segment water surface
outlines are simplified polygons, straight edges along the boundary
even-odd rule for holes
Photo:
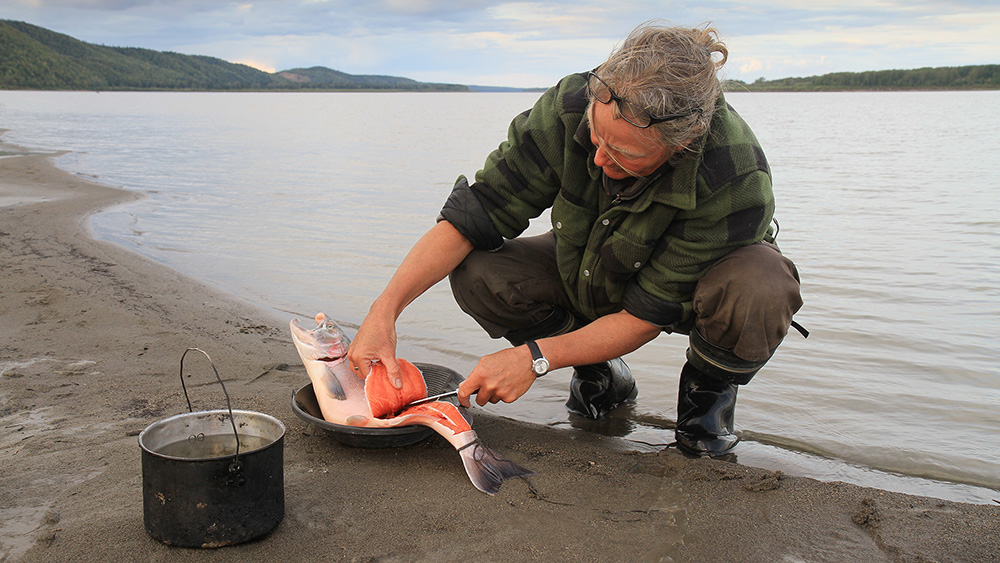
[[[738,461],[813,476],[979,503],[1000,497],[1000,351],[1000,135],[1000,92],[909,92],[891,93],[729,94],[729,100],[754,128],[768,156],[774,174],[780,247],[800,268],[805,306],[795,318],[812,332],[807,340],[793,332],[751,384],[740,391],[736,423],[744,439],[737,452]],[[66,169],[149,197],[93,217],[95,233],[262,305],[306,318],[322,310],[354,328],[414,241],[431,226],[457,175],[473,175],[489,152],[505,139],[509,119],[535,102],[534,93],[148,93],[0,92],[0,125],[8,141],[31,148],[72,151],[57,162]],[[641,447],[661,448],[672,441],[677,381],[687,339],[664,334],[627,358],[640,387],[639,401],[597,424],[569,418],[563,406],[570,371],[562,369],[543,379],[515,404],[488,407],[500,415],[563,428],[577,427],[630,438]],[[480,356],[506,345],[490,339],[456,307],[445,284],[438,284],[408,309],[399,321],[400,357],[445,365],[467,374]],[[529,231],[547,230],[544,216]]]

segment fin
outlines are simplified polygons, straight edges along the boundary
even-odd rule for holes
[[[328,373],[323,378],[323,382],[327,390],[335,399],[342,400],[346,400],[346,394],[341,384],[334,374],[328,369]]]
[[[525,477],[534,475],[534,472],[497,455],[481,443],[478,439],[462,447],[459,451],[466,471],[474,486],[481,491],[490,495],[495,495],[500,489],[502,482],[513,477]]]
[[[369,418],[366,416],[360,414],[356,414],[347,417],[345,421],[348,426],[364,427],[368,424]]]

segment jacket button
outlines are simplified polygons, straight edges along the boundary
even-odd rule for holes
[[[602,223],[604,226],[608,226],[610,223],[611,222],[607,219],[604,219],[602,222]]]
[[[589,277],[590,274],[589,270],[584,269],[583,273],[585,277]]]
[[[561,229],[562,227],[562,226],[561,222],[557,221],[555,225],[557,229]]]
[[[641,262],[637,262],[634,264],[634,268],[639,269],[641,266],[642,265]]]

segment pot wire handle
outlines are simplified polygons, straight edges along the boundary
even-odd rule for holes
[[[207,358],[216,377],[224,393],[226,399],[229,416],[236,440],[236,450],[233,461],[229,467],[230,472],[238,471],[241,467],[239,460],[239,454],[240,446],[239,435],[235,425],[234,417],[232,411],[230,397],[227,390],[215,365],[209,354],[200,348],[192,347],[185,350],[181,357],[180,364],[180,378],[182,387],[190,413],[194,411],[184,382],[183,371],[184,359],[188,352],[195,351],[199,352]]]

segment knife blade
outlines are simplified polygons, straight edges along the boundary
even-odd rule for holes
[[[427,397],[413,401],[404,405],[404,408],[438,400],[449,397],[457,396],[459,390],[455,389],[447,392]]]

